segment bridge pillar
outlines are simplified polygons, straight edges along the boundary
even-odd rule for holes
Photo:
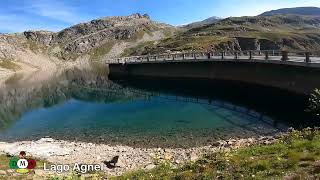
[[[225,52],[223,50],[221,53],[221,58],[224,59]]]
[[[288,51],[282,51],[282,56],[281,60],[284,61],[285,61],[289,60],[288,53]]]
[[[185,59],[185,54],[183,52],[182,57],[184,61]]]
[[[235,52],[235,59],[238,59],[239,54],[237,53],[239,52]]]
[[[207,58],[210,59],[211,59],[211,53],[209,51],[207,54]]]
[[[306,58],[306,60],[305,58],[306,63],[310,63],[311,61],[310,57],[311,53],[310,52],[306,52],[305,54]]]
[[[267,51],[265,51],[265,60],[268,60],[269,58],[269,52]]]

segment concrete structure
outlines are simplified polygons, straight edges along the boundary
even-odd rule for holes
[[[119,59],[109,63],[110,77],[137,77],[160,78],[183,78],[236,81],[255,84],[259,85],[279,88],[302,94],[308,94],[316,88],[320,88],[320,58],[311,56],[309,52],[305,53],[297,53],[293,55],[287,52],[277,52],[273,51],[255,52],[251,51],[249,52],[231,52],[223,52],[215,54],[211,53],[200,53],[178,54],[151,56],[134,57]]]

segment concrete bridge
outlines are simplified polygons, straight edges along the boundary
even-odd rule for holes
[[[316,88],[320,88],[320,52],[294,52],[270,50],[264,51],[240,51],[212,52],[208,53],[204,52],[198,52],[178,53],[154,55],[127,57],[111,60],[107,60],[110,72],[110,78],[136,77],[151,78],[197,79],[220,80],[235,81],[279,88],[302,94],[308,94]]]

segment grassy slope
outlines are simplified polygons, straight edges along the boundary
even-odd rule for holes
[[[3,68],[8,69],[14,71],[16,71],[20,69],[21,67],[15,63],[14,62],[13,60],[9,59],[0,59],[0,67]]]
[[[235,150],[228,152],[222,152],[208,155],[194,163],[190,163],[182,167],[174,169],[169,164],[165,164],[155,169],[148,172],[142,171],[130,173],[123,176],[114,178],[115,179],[219,179],[217,178],[226,179],[281,179],[285,176],[300,179],[307,179],[320,178],[320,131],[306,130],[302,132],[294,131],[277,143],[270,145],[257,145],[243,149]]]
[[[315,26],[315,24],[319,24],[320,20],[319,18],[304,16],[281,16],[261,17],[236,17],[224,19],[217,23],[197,28],[194,28],[183,32],[177,35],[163,40],[155,45],[146,47],[144,52],[130,50],[132,55],[163,53],[169,50],[172,51],[183,51],[198,50],[203,51],[215,45],[217,50],[218,49],[225,46],[218,46],[220,45],[225,45],[235,40],[235,37],[245,37],[263,39],[281,43],[283,38],[297,42],[286,48],[288,49],[313,50],[320,49],[320,38],[319,27]]]

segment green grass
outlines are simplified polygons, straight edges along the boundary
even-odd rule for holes
[[[137,46],[130,48],[125,49],[123,53],[122,52],[121,57],[131,56],[139,54],[140,55],[144,55],[146,54],[141,54],[145,51],[145,47],[146,48],[153,46],[155,42],[153,41],[146,41],[148,42],[143,42],[138,44]]]
[[[130,179],[282,179],[286,176],[298,179],[315,179],[320,178],[320,133],[318,129],[314,131],[309,129],[302,132],[294,131],[274,144],[270,145],[255,145],[251,147],[206,155],[206,156],[194,163],[190,163],[178,168],[174,168],[168,163],[164,164],[153,170],[149,171],[142,171],[132,172],[119,177],[115,177],[112,179],[121,179],[125,180]]]
[[[164,29],[163,32],[165,37],[168,38],[174,34],[174,31],[169,29]]]
[[[25,42],[24,45],[24,46],[32,51],[32,52],[37,53],[45,52],[47,51],[47,47],[43,44],[42,44],[39,42],[32,40],[27,40],[26,44]]]
[[[150,30],[143,28],[145,29],[139,29],[133,36],[128,39],[126,39],[126,41],[131,42],[136,42],[144,37],[145,33],[146,33],[151,36],[153,36],[152,32]]]
[[[11,70],[16,71],[20,69],[20,66],[15,63],[14,62],[12,59],[0,59],[0,67],[3,68]]]
[[[146,54],[150,53],[151,54],[164,53],[169,50],[172,51],[189,51],[193,50],[200,51],[205,51],[211,46],[218,45],[218,44],[227,42],[232,39],[231,38],[222,36],[216,36],[204,35],[200,36],[184,35],[177,35],[179,36],[174,36],[163,40],[159,43],[151,46],[146,46],[144,51],[139,54]]]
[[[101,61],[104,56],[109,53],[113,46],[114,46],[115,42],[108,42],[104,44],[99,47],[92,50],[91,51],[89,54],[90,56],[90,60],[95,61]]]
[[[312,18],[307,17],[285,16],[273,16],[271,17],[235,17],[224,19],[217,23],[187,30],[179,33],[166,39],[162,39],[157,45],[146,47],[144,51],[139,54],[151,54],[164,53],[168,51],[189,51],[193,50],[200,51],[205,51],[212,48],[217,51],[222,50],[231,50],[235,48],[234,44],[236,41],[235,37],[244,37],[268,40],[280,45],[276,49],[301,50],[314,50],[320,49],[319,32],[316,28],[312,27],[313,22]],[[290,40],[290,42],[283,43],[284,38]]]

